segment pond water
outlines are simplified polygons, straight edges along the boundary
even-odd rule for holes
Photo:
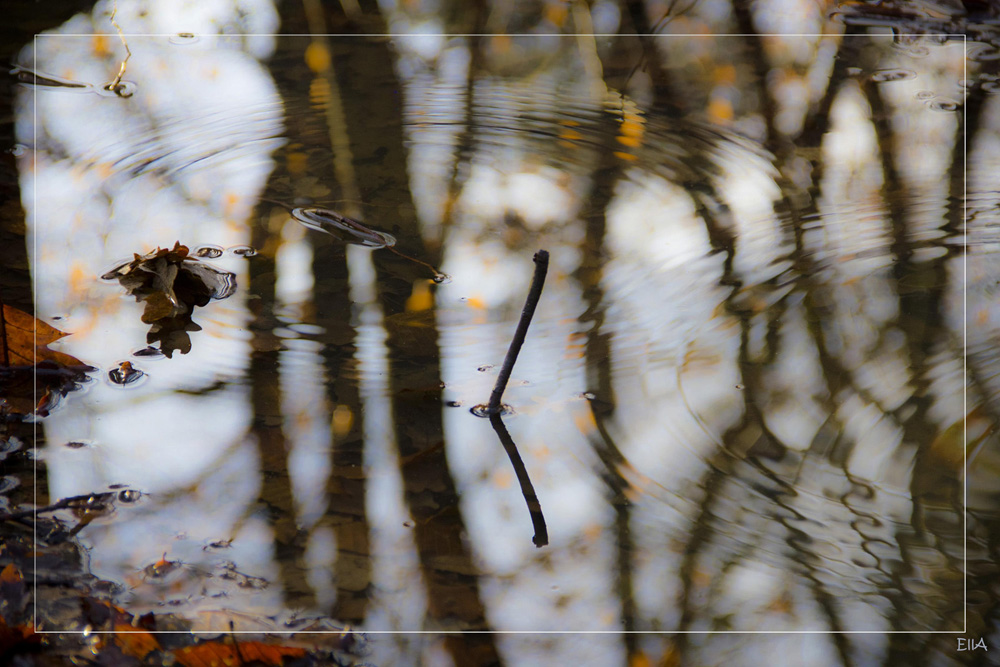
[[[779,38],[765,43],[774,70],[761,81],[753,42],[742,36],[588,37],[211,37],[205,31],[152,37],[154,18],[120,14],[129,49],[124,96],[105,91],[123,56],[121,44],[96,10],[43,35],[19,55],[18,157],[38,318],[72,334],[50,346],[99,369],[40,421],[44,484],[51,499],[128,488],[112,512],[79,530],[90,573],[115,584],[114,600],[134,613],[178,613],[197,630],[265,630],[302,617],[329,631],[601,631],[575,635],[475,635],[475,654],[511,664],[635,664],[638,655],[672,664],[744,664],[777,651],[792,664],[875,664],[896,655],[885,632],[960,632],[967,624],[966,573],[987,575],[991,558],[985,535],[997,486],[981,480],[967,499],[963,479],[967,459],[996,470],[983,445],[991,436],[997,405],[995,218],[996,98],[985,96],[965,182],[964,98],[976,80],[961,40],[893,37],[888,31]],[[545,288],[503,398],[511,447],[471,408],[488,400],[520,315],[539,248],[551,253]],[[372,641],[375,664],[463,664],[459,648],[417,635],[389,635]],[[650,42],[669,67],[637,66]],[[403,33],[420,21],[397,8],[388,14]],[[981,509],[966,540],[966,501]],[[737,631],[814,631],[821,634],[740,635]],[[326,32],[307,11],[303,33]],[[538,503],[525,502],[526,478]]]

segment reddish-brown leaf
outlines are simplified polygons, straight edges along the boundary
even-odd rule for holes
[[[64,366],[84,365],[81,361],[66,354],[48,349],[45,346],[67,335],[44,322],[5,303],[2,308],[0,327],[0,364],[6,358],[8,366],[30,366],[42,361],[53,361]]]
[[[13,564],[8,564],[0,573],[0,618],[10,624],[15,624],[24,619],[23,615],[28,599],[28,595],[21,571]]]
[[[136,628],[127,623],[116,623],[114,627],[115,632],[114,640],[124,654],[142,660],[152,652],[160,649],[160,645],[153,634]]]
[[[258,663],[272,667],[280,667],[287,658],[300,658],[306,655],[306,650],[302,648],[279,646],[253,641],[227,643],[213,641],[182,648],[174,651],[175,661],[185,667],[228,667],[241,664]]]

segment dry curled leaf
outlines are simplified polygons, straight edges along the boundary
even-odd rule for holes
[[[116,280],[139,302],[145,304],[141,320],[151,326],[146,338],[149,344],[159,342],[162,353],[169,358],[175,350],[185,354],[191,349],[189,332],[201,330],[192,320],[193,308],[206,306],[210,301],[227,298],[236,290],[235,274],[217,269],[189,255],[189,249],[177,242],[171,250],[159,248],[145,255],[135,254],[133,260],[120,265],[101,276],[106,280]]]

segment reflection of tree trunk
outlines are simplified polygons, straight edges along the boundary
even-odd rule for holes
[[[434,309],[406,313],[405,302],[416,282],[428,280],[425,268],[390,253],[374,253],[380,299],[386,321],[390,371],[389,383],[406,502],[415,522],[416,543],[428,590],[428,610],[432,626],[486,629],[485,613],[478,591],[476,569],[462,536],[466,532],[445,452],[441,407],[440,355]],[[390,51],[383,42],[351,42],[350,60],[342,50],[335,60],[341,90],[359,188],[363,200],[395,204],[391,230],[397,235],[401,251],[436,265],[439,258],[425,251],[408,188],[407,157],[403,145],[401,103]],[[497,655],[491,634],[448,638],[447,643],[457,664],[470,665],[496,663]]]
[[[755,76],[754,87],[757,89],[759,108],[766,125],[766,135],[763,143],[771,152],[777,154],[784,138],[778,131],[774,123],[777,109],[773,98],[767,86],[768,75],[771,69],[763,39],[755,30],[750,2],[733,2],[733,13],[741,38],[747,43],[744,51],[747,55]]]
[[[306,535],[299,531],[287,461],[288,445],[284,432],[279,372],[280,364],[278,339],[273,335],[274,267],[273,248],[265,247],[268,231],[259,225],[254,228],[252,244],[263,250],[250,263],[250,293],[258,298],[252,302],[253,321],[250,326],[253,336],[253,350],[249,372],[251,388],[251,404],[254,415],[250,433],[256,440],[261,466],[261,487],[259,503],[265,507],[273,535],[276,559],[279,569],[285,606],[295,608],[311,608],[315,603],[315,594],[305,577],[306,568],[304,558]]]
[[[636,629],[633,572],[634,541],[631,534],[629,502],[625,494],[628,484],[622,476],[621,468],[627,461],[608,431],[608,422],[613,418],[615,399],[611,373],[612,365],[610,334],[603,330],[606,313],[602,284],[603,268],[607,260],[605,247],[606,213],[614,194],[615,185],[621,175],[621,160],[613,155],[618,121],[608,113],[602,113],[591,131],[606,143],[599,152],[600,160],[593,168],[590,192],[582,198],[590,203],[593,212],[587,219],[586,230],[581,249],[581,263],[575,274],[587,309],[580,317],[581,323],[591,323],[585,346],[586,376],[586,390],[593,395],[589,402],[597,432],[586,434],[605,468],[602,478],[608,488],[608,496],[615,513],[617,593],[621,601],[621,619],[624,642],[630,661],[637,653],[636,635],[629,633]]]
[[[650,77],[653,85],[653,108],[663,111],[683,109],[683,96],[677,94],[672,85],[666,70],[662,64],[657,45],[657,38],[652,36],[653,30],[648,16],[646,3],[641,0],[624,0],[626,12],[641,45],[646,70]]]
[[[358,624],[365,620],[371,577],[370,531],[366,508],[366,484],[363,466],[362,408],[354,357],[356,332],[350,323],[352,306],[349,296],[348,269],[343,249],[326,248],[327,252],[316,252],[312,267],[315,278],[314,297],[316,308],[316,321],[324,330],[323,357],[327,391],[326,397],[333,411],[331,430],[331,448],[332,466],[327,488],[328,502],[323,524],[332,524],[336,539],[337,553],[334,571],[337,590],[336,604],[330,615],[341,621]]]
[[[947,275],[948,254],[924,261],[914,260],[915,249],[908,230],[909,194],[895,164],[898,154],[896,137],[890,122],[891,109],[884,102],[878,84],[870,83],[863,88],[869,103],[881,157],[884,177],[884,198],[889,214],[893,240],[891,251],[896,259],[893,269],[899,303],[897,327],[905,337],[913,393],[903,407],[912,411],[901,423],[904,434],[904,443],[917,448],[914,472],[911,478],[911,494],[913,505],[912,527],[920,534],[929,529],[937,533],[927,520],[927,512],[947,508],[957,510],[951,521],[960,523],[961,502],[953,503],[958,497],[959,481],[952,470],[942,470],[939,463],[930,458],[929,448],[937,429],[927,415],[933,401],[928,392],[930,383],[928,359],[942,339],[941,303],[948,284]],[[963,126],[958,122],[954,143],[962,144]],[[953,151],[953,155],[961,158],[959,151]],[[905,544],[902,535],[899,544]]]

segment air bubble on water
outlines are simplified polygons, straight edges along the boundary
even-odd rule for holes
[[[460,407],[463,405],[462,401],[449,401],[444,404],[448,407]]]
[[[0,460],[2,460],[8,455],[21,449],[22,443],[20,439],[14,436],[11,436],[0,439]]]
[[[258,251],[253,247],[246,245],[241,245],[237,246],[234,246],[228,249],[229,252],[240,257],[252,257],[258,254]]]
[[[478,367],[477,370],[479,372],[486,372],[496,367],[492,364],[486,364],[488,365],[483,365]]]
[[[132,489],[124,489],[118,493],[118,501],[126,503],[132,503],[137,501],[142,495],[140,491]]]
[[[922,90],[915,93],[915,98],[921,100],[926,100],[931,99],[935,97],[935,92],[927,90]]]
[[[911,79],[916,78],[916,73],[910,70],[898,68],[886,69],[876,71],[870,76],[870,80],[874,82],[887,82]]]
[[[433,282],[440,284],[447,284],[451,282],[451,276],[443,273],[437,273],[433,278]]]
[[[100,94],[107,97],[113,96],[125,99],[133,96],[137,89],[137,85],[133,82],[124,80],[117,83],[111,82],[95,89]]]
[[[581,394],[582,398],[583,398],[587,400],[593,400],[597,397],[596,396],[593,392],[583,392],[585,393]]]
[[[941,97],[933,100],[928,104],[928,108],[935,111],[949,112],[958,110],[960,106],[959,102],[948,98]]]
[[[223,247],[212,245],[204,245],[196,248],[193,253],[196,257],[208,259],[212,259],[217,258],[223,255],[224,251]]]
[[[992,45],[984,43],[970,44],[967,50],[967,56],[971,61],[982,62],[996,60],[1000,59],[1000,50]]]
[[[470,412],[477,417],[486,418],[492,417],[487,404],[478,404],[470,409]],[[508,404],[502,404],[501,409],[499,414],[503,416],[514,414],[514,410]]]
[[[182,45],[191,44],[199,41],[199,37],[192,33],[186,32],[182,32],[169,37],[169,42],[173,44]]]

